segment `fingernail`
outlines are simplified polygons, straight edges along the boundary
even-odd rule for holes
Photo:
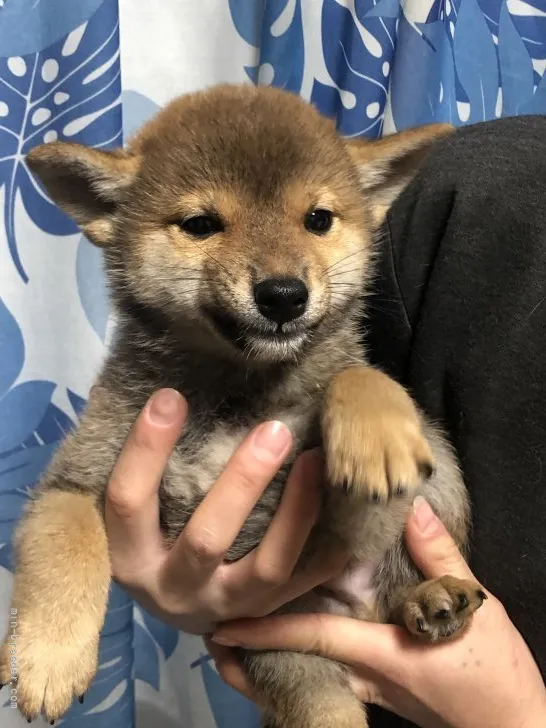
[[[413,503],[413,510],[414,520],[422,536],[430,536],[439,530],[440,522],[428,503],[422,496],[417,496]]]
[[[231,647],[235,647],[241,645],[236,640],[226,637],[222,635],[212,635],[211,641],[221,645]]]
[[[267,460],[276,459],[286,453],[290,446],[291,442],[291,434],[289,429],[281,421],[272,421],[263,424],[255,431],[253,442],[255,453],[258,457],[265,456]]]
[[[176,421],[180,415],[181,409],[182,397],[179,392],[173,389],[162,389],[152,396],[149,406],[149,417],[154,424],[161,425],[169,425]]]

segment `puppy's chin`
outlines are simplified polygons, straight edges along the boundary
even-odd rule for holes
[[[263,337],[254,335],[246,337],[243,353],[248,360],[263,364],[273,364],[293,361],[297,361],[298,354],[302,349],[308,337],[306,333],[302,333],[296,335]]]
[[[278,332],[240,321],[230,314],[223,311],[208,309],[207,313],[210,321],[217,335],[234,351],[245,358],[247,362],[254,362],[260,365],[276,364],[284,362],[296,361],[298,354],[311,334],[309,329],[299,329],[289,326],[287,331]]]

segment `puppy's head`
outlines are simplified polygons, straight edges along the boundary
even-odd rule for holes
[[[150,121],[123,151],[106,152],[66,143],[53,143],[34,148],[26,159],[57,204],[73,217],[91,241],[106,249],[106,263],[112,289],[119,307],[156,311],[176,330],[194,326],[196,338],[257,361],[276,362],[292,358],[310,340],[339,326],[355,308],[369,269],[372,235],[394,198],[410,180],[434,140],[452,128],[438,124],[375,141],[346,141],[337,135],[333,123],[296,96],[276,89],[224,85],[177,99]]]

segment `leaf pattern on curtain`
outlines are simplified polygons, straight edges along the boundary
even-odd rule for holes
[[[62,138],[104,148],[117,146],[173,95],[222,81],[273,84],[303,96],[334,118],[342,135],[374,137],[424,123],[445,120],[459,125],[515,114],[546,112],[546,0],[349,0],[220,0],[216,3],[196,3],[191,0],[163,0],[162,5],[121,0],[95,0],[0,0],[0,618],[7,616],[12,578],[12,534],[29,494],[60,441],[78,420],[108,341],[110,319],[100,253],[53,204],[25,167],[24,154],[36,144]],[[222,683],[199,638],[178,633],[147,614],[114,585],[101,642],[99,670],[83,705],[76,703],[61,723],[69,728],[130,728],[135,725],[168,728],[259,728],[256,707]],[[27,725],[9,705],[9,696],[0,693],[0,723],[7,728]]]

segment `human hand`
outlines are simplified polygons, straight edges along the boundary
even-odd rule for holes
[[[188,408],[183,397],[174,390],[164,389],[156,393],[147,404],[134,426],[112,474],[107,493],[105,515],[114,578],[150,613],[179,629],[198,634],[211,632],[218,621],[267,614],[342,570],[346,559],[342,553],[318,554],[305,570],[291,575],[318,513],[323,462],[316,451],[305,452],[296,462],[289,477],[280,506],[261,544],[245,557],[233,564],[223,563],[224,557],[254,506],[282,464],[292,445],[292,435],[282,423],[264,423],[251,433],[240,446],[173,546],[167,550],[160,532],[158,490],[163,471],[173,448],[182,432]]]
[[[510,620],[500,602],[488,592],[489,599],[475,615],[470,629],[461,637],[452,642],[429,645],[415,641],[408,632],[397,626],[372,624],[336,616],[312,614],[268,617],[222,625],[207,644],[222,677],[235,688],[252,698],[252,688],[228,645],[257,649],[281,649],[316,653],[347,664],[352,670],[352,686],[362,702],[378,704],[424,728],[544,728],[546,724],[546,689],[538,669],[523,639]],[[476,580],[452,539],[425,501],[417,499],[406,529],[407,545],[416,564],[427,578],[436,578],[447,574],[464,579]]]

